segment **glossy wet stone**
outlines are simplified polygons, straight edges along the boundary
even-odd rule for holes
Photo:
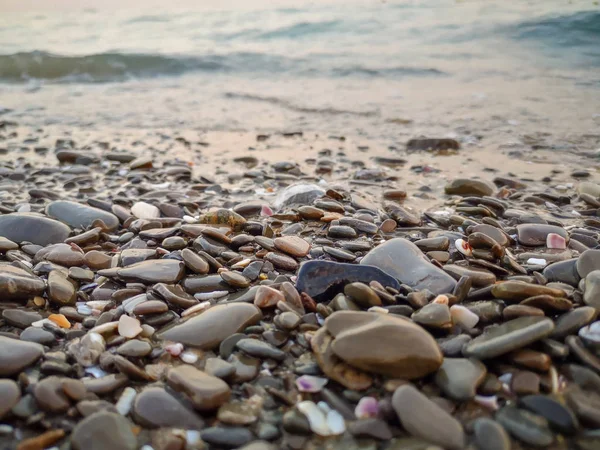
[[[230,399],[230,389],[227,383],[216,377],[199,370],[191,366],[184,365],[169,370],[167,377],[167,382],[174,390],[182,392],[190,399],[194,407],[200,411],[210,411],[216,409]]]
[[[30,326],[34,322],[42,320],[42,316],[38,313],[34,311],[29,311],[22,309],[6,309],[2,311],[2,318],[9,324],[16,327],[24,329]]]
[[[384,272],[379,268],[366,265],[360,265],[341,263],[326,261],[307,261],[301,265],[296,284],[296,289],[300,292],[305,292],[311,297],[319,301],[332,298],[338,293],[342,292],[346,284],[355,282],[359,282],[367,284],[373,280],[377,281],[384,286],[398,289],[401,285],[396,279]]]
[[[374,313],[347,311],[338,311],[328,317],[325,323],[325,328],[334,338],[332,345],[332,349],[335,354],[350,365],[366,371],[407,379],[419,378],[436,370],[442,364],[442,355],[437,344],[430,334],[422,328],[402,318]]]
[[[402,425],[410,434],[447,449],[454,450],[463,449],[465,442],[465,435],[461,424],[449,414],[411,385],[405,385],[396,389],[392,398],[392,405]]]
[[[303,257],[307,255],[310,250],[310,244],[302,238],[295,236],[282,236],[274,239],[274,246],[279,250],[292,256],[297,257]]]
[[[579,425],[577,418],[571,409],[565,404],[566,402],[555,399],[549,396],[537,395],[530,395],[519,400],[523,407],[545,418],[549,421],[550,426],[558,432],[566,434],[571,434],[575,433]]]
[[[559,289],[555,289],[544,286],[516,281],[504,281],[493,286],[492,291],[493,296],[504,300],[517,301],[521,301],[531,297],[543,295],[558,297],[566,297],[566,292]]]
[[[150,387],[145,389],[136,396],[133,406],[133,416],[135,421],[141,425],[148,428],[169,427],[174,427],[186,429],[201,429],[203,426],[203,421],[199,416],[162,388],[158,387]]]
[[[481,450],[511,450],[511,445],[510,438],[508,434],[501,424],[493,420],[486,418],[480,418],[475,421],[473,428],[477,447]]]
[[[0,216],[0,235],[14,242],[19,243],[25,241],[44,246],[51,244],[62,242],[69,236],[71,230],[68,226],[56,220],[32,213],[13,213]]]
[[[113,214],[106,211],[83,204],[70,201],[59,200],[49,203],[45,210],[48,216],[63,222],[73,228],[86,229],[91,227],[95,220],[101,220],[109,230],[113,230],[117,228],[119,224],[118,218]]]
[[[520,244],[527,246],[539,246],[546,245],[547,236],[551,233],[557,234],[566,239],[568,238],[567,232],[561,227],[545,224],[522,224],[517,226],[517,238]]]
[[[507,406],[500,409],[496,414],[496,420],[513,436],[527,444],[538,447],[542,447],[549,446],[554,441],[554,437],[548,426],[548,422],[542,417],[525,410],[517,408],[513,406]]]
[[[465,401],[473,398],[476,394],[477,388],[483,381],[487,373],[486,367],[479,361],[475,359],[455,358],[449,358],[445,357],[442,365],[435,375],[435,382],[446,395],[451,398],[460,401]]]
[[[124,416],[111,412],[101,411],[90,415],[79,422],[73,430],[71,437],[71,444],[75,450],[104,450],[110,448],[122,450],[135,450],[137,447],[137,440],[131,426],[132,424]]]
[[[474,357],[480,359],[492,358],[526,346],[551,334],[554,328],[554,324],[551,319],[543,317],[521,317],[492,328],[487,329],[482,335],[477,337],[467,344],[463,350],[463,354],[468,357]]]
[[[26,342],[2,336],[0,336],[0,376],[11,376],[17,374],[37,361],[41,357],[44,352],[43,347],[36,343]]]
[[[65,267],[80,266],[84,264],[84,253],[79,249],[74,248],[67,244],[54,244],[46,247],[37,252],[35,256],[35,261],[38,262],[44,260],[52,262]]]
[[[416,323],[426,328],[443,329],[448,329],[452,327],[452,319],[449,307],[444,304],[429,303],[411,315],[411,319]]]
[[[25,300],[29,298],[43,293],[45,286],[44,281],[38,277],[23,269],[0,262],[0,293],[2,301],[19,300]]]
[[[496,283],[496,276],[491,272],[484,269],[450,264],[444,265],[444,270],[457,280],[464,276],[470,278],[473,286],[482,287]]]
[[[419,248],[409,241],[402,238],[396,238],[385,242],[372,250],[362,259],[360,264],[375,266],[394,277],[401,283],[407,284],[416,290],[427,289],[436,294],[451,293],[456,283],[451,276],[429,262]]]
[[[446,194],[451,195],[461,195],[465,196],[469,195],[482,196],[491,196],[495,189],[493,185],[486,181],[473,179],[459,178],[451,181],[445,187]]]
[[[590,306],[586,306],[584,307],[580,307],[561,315],[555,322],[555,328],[551,335],[551,337],[558,339],[563,338],[568,335],[576,333],[579,329],[593,321],[598,316],[598,311],[594,308]]]
[[[248,326],[258,322],[262,316],[259,309],[254,305],[242,303],[233,303],[235,304],[219,305],[215,306],[206,311],[170,328],[159,335],[160,339],[169,340],[204,349],[212,349],[218,347],[221,342],[229,336],[242,330]]]
[[[184,266],[180,261],[169,259],[163,259],[161,260],[151,260],[142,262],[123,268],[117,270],[118,276],[128,280],[133,280],[148,283],[160,283],[173,284],[178,282],[183,278],[185,271]]]
[[[51,302],[59,306],[67,306],[75,304],[77,296],[75,284],[68,278],[66,273],[60,270],[53,270],[48,276],[48,281],[47,279],[48,287],[47,289],[48,293],[48,297]]]
[[[363,283],[356,282],[347,284],[344,288],[344,294],[356,303],[366,309],[372,306],[381,306],[382,304],[381,299],[374,290],[367,285]]]

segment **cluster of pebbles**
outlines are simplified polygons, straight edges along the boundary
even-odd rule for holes
[[[437,207],[417,212],[402,205],[407,192],[385,189],[380,202],[357,195],[362,186],[305,181],[296,164],[273,163],[268,179],[275,196],[250,198],[248,186],[264,188],[266,178],[251,171],[239,181],[244,189],[225,188],[176,159],[164,164],[123,151],[89,152],[61,139],[43,162],[33,167],[25,161],[0,166],[0,449],[147,450],[214,449],[320,449],[497,450],[539,448],[592,450],[600,448],[600,261],[600,185],[585,180],[533,190],[516,178],[451,179]]]

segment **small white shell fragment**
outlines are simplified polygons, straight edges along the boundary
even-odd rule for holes
[[[145,294],[141,294],[130,298],[124,301],[122,304],[124,311],[128,314],[132,313],[134,309],[137,305],[147,301],[147,297]]]
[[[549,233],[547,236],[546,243],[546,247],[550,249],[566,249],[566,239],[562,236],[558,234],[554,233]]]
[[[91,375],[95,378],[101,378],[110,374],[98,366],[92,366],[90,367],[85,368],[85,373],[87,373]]]
[[[452,305],[450,309],[451,316],[454,322],[455,323],[460,326],[464,329],[469,330],[473,328],[479,321],[479,317],[474,313],[467,308],[461,305]]]
[[[192,351],[185,351],[180,354],[179,357],[182,361],[188,364],[193,364],[197,362],[198,358],[198,354]]]
[[[248,258],[245,259],[231,266],[232,269],[242,269],[248,266],[252,261],[252,259]]]
[[[432,302],[433,303],[448,305],[449,303],[449,299],[446,295],[440,294],[442,295],[438,295]]]
[[[124,314],[120,318],[118,324],[118,331],[121,336],[128,338],[133,338],[140,334],[143,330],[138,319],[130,317]]]
[[[164,350],[168,353],[173,356],[179,356],[182,352],[184,348],[183,344],[179,343],[172,343],[165,345]]]
[[[491,410],[491,411],[495,411],[499,409],[498,401],[497,396],[486,396],[476,395],[474,398],[475,402]]]
[[[186,316],[192,315],[196,313],[205,311],[206,309],[210,308],[211,304],[207,301],[200,303],[189,308],[182,312],[181,317],[188,317]]]
[[[300,412],[305,415],[309,422],[311,430],[315,433],[321,436],[327,436],[332,435],[328,425],[325,413],[315,403],[311,401],[302,401],[297,404],[297,407]]]
[[[530,258],[527,260],[527,264],[543,266],[547,265],[547,261],[545,259],[537,258]]]
[[[92,313],[92,308],[91,308],[86,305],[78,305],[77,308],[77,312],[82,315],[87,316],[91,315]]]
[[[183,220],[185,223],[192,224],[196,222],[196,219],[193,217],[188,215],[184,215],[183,218]]]
[[[108,305],[112,303],[111,301],[105,300],[98,300],[94,301],[90,301],[86,302],[86,306],[87,306],[92,309],[99,310],[104,310]]]
[[[306,392],[313,393],[320,392],[324,386],[328,383],[328,379],[320,377],[309,375],[302,375],[296,379],[296,386],[300,392]]]
[[[119,414],[126,416],[130,411],[137,393],[134,389],[130,387],[126,387],[123,391],[117,402],[115,406]]]
[[[192,447],[200,442],[200,432],[196,430],[186,430],[186,442],[188,447]]]
[[[229,294],[229,292],[227,291],[212,291],[214,292],[197,293],[193,295],[196,299],[201,301],[204,300],[214,299],[223,297]]]
[[[141,447],[140,446],[140,450],[154,450],[154,448],[150,445],[146,444]]]
[[[136,217],[140,219],[152,219],[160,217],[160,210],[155,206],[146,202],[136,202],[131,208],[131,213]]]
[[[374,397],[366,396],[360,399],[355,409],[355,414],[358,419],[370,418],[377,417],[379,413],[379,403]]]
[[[455,246],[458,251],[462,254],[466,256],[472,256],[472,249],[469,243],[466,241],[462,239],[457,239],[455,242]]]
[[[346,430],[346,428],[344,419],[340,413],[332,409],[327,414],[327,425],[330,431],[330,435],[338,435],[343,434]]]

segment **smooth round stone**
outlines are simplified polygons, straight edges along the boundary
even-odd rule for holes
[[[463,266],[457,265],[449,264],[444,266],[444,270],[451,275],[457,280],[464,276],[470,278],[473,286],[478,287],[483,287],[494,284],[496,281],[496,276],[491,272],[484,269]]]
[[[75,427],[71,435],[71,444],[74,450],[104,450],[108,449],[129,450],[136,450],[138,446],[136,437],[132,429],[132,424],[122,415],[106,411],[100,411],[90,415],[79,422]]]
[[[295,257],[299,258],[304,257],[309,253],[310,249],[310,244],[303,239],[297,236],[284,236],[273,239],[274,244],[275,248],[283,252]]]
[[[19,387],[15,381],[8,379],[0,379],[0,420],[18,403],[21,397],[21,392]]]
[[[137,263],[156,257],[156,250],[152,249],[134,249],[126,249],[121,252],[121,264],[123,267],[130,266]]]
[[[201,436],[202,440],[219,448],[237,448],[246,445],[255,438],[251,431],[243,427],[212,427],[201,431]]]
[[[554,442],[554,437],[548,426],[547,420],[540,416],[532,413],[528,411],[511,406],[505,406],[496,413],[496,420],[513,436],[527,444],[539,447],[545,447],[550,445]]]
[[[452,319],[450,309],[448,305],[435,303],[431,303],[426,305],[411,315],[411,319],[415,322],[427,328],[448,329],[452,327]]]
[[[530,394],[535,394],[539,393],[540,385],[540,377],[536,373],[529,371],[518,371],[513,373],[511,378],[510,387],[511,391],[515,394],[520,396]]]
[[[560,289],[549,288],[545,286],[517,281],[507,281],[495,284],[492,288],[492,295],[496,298],[513,301],[521,301],[536,296],[544,295],[558,297],[566,297],[566,292]]]
[[[364,308],[369,308],[373,306],[383,306],[380,298],[374,290],[367,285],[363,283],[356,282],[347,284],[344,288],[344,294],[349,297],[357,304]]]
[[[140,219],[154,219],[160,217],[160,210],[155,206],[146,202],[136,202],[131,208],[131,213],[136,217]]]
[[[256,292],[254,300],[254,305],[260,308],[268,308],[275,307],[279,301],[285,301],[284,295],[279,291],[275,289],[268,286],[259,286]]]
[[[166,427],[173,427],[187,429],[202,429],[204,425],[203,420],[161,387],[150,387],[145,389],[136,396],[133,405],[133,416],[136,422],[145,427],[151,428]]]
[[[561,227],[553,225],[527,223],[529,224],[521,224],[517,226],[517,238],[519,243],[526,246],[545,246],[546,244],[548,234],[552,233],[557,234],[568,240],[568,233]]]
[[[48,216],[61,221],[73,228],[87,229],[92,226],[94,220],[101,220],[107,226],[109,230],[113,230],[117,228],[119,224],[118,218],[112,213],[86,205],[70,201],[64,201],[60,200],[49,203],[44,211]]]
[[[238,288],[247,288],[250,284],[250,280],[244,276],[240,273],[233,271],[225,271],[220,274],[222,278],[225,282],[231,286]]]
[[[451,181],[445,187],[445,193],[449,195],[474,196],[491,196],[495,190],[494,185],[484,180],[479,180],[463,178],[459,178]]]
[[[507,234],[503,231],[491,225],[485,224],[478,224],[469,229],[470,233],[478,232],[484,234],[493,239],[499,244],[504,247],[509,244],[509,238]]]
[[[449,450],[462,450],[465,444],[465,435],[461,424],[447,412],[416,389],[409,383],[396,389],[392,398],[392,405],[403,427],[412,435],[420,438]]]
[[[502,425],[495,421],[487,418],[479,418],[474,422],[473,429],[475,437],[475,442],[479,450],[510,450],[511,446],[510,437]]]
[[[581,278],[578,272],[577,267],[578,259],[567,259],[569,260],[560,261],[553,263],[545,267],[542,273],[545,278],[550,282],[560,282],[565,283],[571,286],[577,286]]]
[[[343,261],[348,261],[350,262],[356,260],[356,255],[348,251],[341,249],[328,246],[324,246],[323,251],[331,256],[336,259]]]
[[[555,322],[555,328],[551,335],[552,338],[559,339],[563,338],[571,334],[575,334],[581,328],[593,321],[598,316],[598,311],[594,308],[590,306],[583,306],[561,315]]]
[[[169,285],[162,283],[155,284],[151,289],[170,304],[186,309],[199,303],[199,301],[184,291],[180,285]]]
[[[74,306],[77,298],[76,288],[73,282],[68,279],[67,275],[60,270],[53,270],[48,276],[47,285],[48,283],[47,291],[50,302],[60,306]]]
[[[22,341],[33,342],[44,345],[50,345],[54,343],[56,339],[53,333],[44,329],[40,328],[32,327],[28,327],[21,333],[20,338]]]
[[[462,401],[466,401],[473,398],[476,394],[477,388],[483,381],[487,373],[486,367],[479,361],[474,359],[456,358],[449,358],[445,357],[442,365],[435,376],[435,381],[438,386],[447,396],[455,400]]]
[[[50,376],[42,380],[35,385],[34,394],[36,401],[42,409],[49,412],[58,413],[66,411],[71,406],[68,398],[63,391],[63,382],[67,379],[55,376]]]
[[[44,292],[45,284],[43,280],[23,269],[0,262],[0,297],[3,301],[20,300],[26,300],[32,297],[40,295]]]
[[[343,225],[331,225],[328,230],[328,237],[336,238],[341,239],[355,239],[358,235],[357,233],[352,227]]]
[[[119,277],[126,279],[138,281],[145,283],[159,283],[174,284],[180,281],[183,277],[185,273],[185,269],[184,264],[179,261],[171,259],[163,259],[159,260],[150,260],[141,262],[118,270],[117,273]]]
[[[537,395],[530,395],[520,399],[520,404],[525,408],[547,419],[552,428],[561,433],[566,434],[574,434],[579,426],[578,420],[572,410],[560,401],[549,396]]]
[[[135,339],[126,342],[119,346],[116,350],[117,353],[123,356],[130,357],[142,357],[150,354],[152,350],[152,346],[148,342]]]
[[[331,348],[336,355],[350,365],[363,370],[389,376],[408,379],[420,378],[436,370],[441,366],[443,357],[438,345],[430,334],[419,326],[405,319],[396,316],[374,313],[351,311],[336,311],[325,320],[325,328],[334,338]]]
[[[521,317],[492,328],[487,329],[483,334],[474,339],[465,346],[463,350],[463,354],[468,357],[474,357],[478,359],[484,359],[493,358],[528,345],[551,334],[554,328],[554,324],[551,319],[544,317],[539,317],[531,316],[529,317]]]
[[[600,311],[600,270],[596,270],[589,272],[585,278],[585,288],[583,297],[584,301],[587,305],[591,306]]]
[[[361,260],[360,264],[374,266],[394,277],[401,283],[406,284],[416,290],[422,290],[427,289],[436,294],[451,293],[457,282],[448,274],[431,263],[416,245],[402,237],[389,240],[373,249]]]
[[[24,329],[30,326],[34,322],[41,320],[43,317],[38,313],[34,311],[30,311],[18,309],[6,309],[2,311],[2,317],[6,323],[16,327]]]
[[[520,304],[522,305],[539,308],[551,314],[554,313],[567,311],[571,309],[573,305],[571,301],[565,298],[549,296],[550,295],[538,295],[524,300]]]
[[[45,260],[67,267],[76,266],[80,266],[84,264],[84,253],[81,251],[74,248],[67,244],[60,243],[47,246],[36,253],[35,258],[37,262]]]
[[[259,358],[269,358],[281,361],[285,359],[286,353],[270,344],[254,339],[241,339],[236,344],[237,348],[252,356]]]
[[[162,301],[156,300],[150,300],[138,304],[134,307],[133,312],[136,315],[159,314],[163,313],[169,310],[168,305]]]
[[[9,338],[4,336],[0,336],[0,376],[11,376],[17,374],[38,360],[44,352],[43,348],[40,344]]]
[[[270,252],[265,255],[265,260],[271,262],[273,266],[279,269],[289,271],[295,271],[298,267],[298,262],[291,257],[280,253]]]
[[[18,250],[20,246],[16,243],[4,237],[0,236],[0,252],[4,253],[5,252],[12,250]]]
[[[181,255],[184,262],[187,267],[194,272],[198,274],[206,274],[210,271],[210,267],[207,261],[199,255],[190,249],[182,249]]]
[[[250,325],[257,323],[263,317],[260,311],[255,305],[244,303],[232,303],[212,307],[206,311],[170,328],[159,335],[160,339],[173,341],[207,350],[216,348],[226,338],[241,331]]]
[[[208,411],[216,409],[229,400],[230,396],[230,389],[227,383],[217,377],[210,375],[191,366],[187,365],[183,365],[169,370],[167,377],[167,383],[175,390],[185,393],[191,401],[195,409],[202,411]]]
[[[576,266],[578,274],[581,278],[585,278],[591,272],[596,270],[600,270],[600,250],[591,249],[583,252],[577,260]]]
[[[471,336],[464,334],[459,335],[450,337],[442,340],[438,340],[439,346],[445,357],[451,357],[458,356],[462,355],[462,349],[464,345],[472,340]]]
[[[14,242],[19,243],[25,241],[44,246],[51,244],[63,242],[69,235],[71,230],[68,226],[58,221],[37,214],[29,213],[13,213],[0,216],[0,235]]]
[[[84,259],[85,263],[89,268],[94,270],[107,269],[111,267],[112,260],[112,256],[102,252],[95,250],[91,250],[85,254]]]
[[[302,319],[295,313],[290,311],[286,311],[274,317],[273,321],[276,326],[281,329],[286,330],[294,330],[300,323]]]
[[[235,367],[231,364],[225,361],[220,358],[209,358],[206,362],[204,370],[207,374],[222,379],[227,378],[235,373]]]

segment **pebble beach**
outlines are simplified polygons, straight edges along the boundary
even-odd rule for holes
[[[82,132],[34,129],[6,120],[0,126],[2,145],[0,239],[0,441],[5,449],[290,449],[595,449],[600,445],[600,321],[599,186],[595,151],[572,153],[564,165],[555,152],[540,149],[517,157],[511,150],[492,152],[464,144],[468,139],[413,138],[400,147],[369,146],[350,137],[303,133],[176,135],[123,133],[113,142]]]

